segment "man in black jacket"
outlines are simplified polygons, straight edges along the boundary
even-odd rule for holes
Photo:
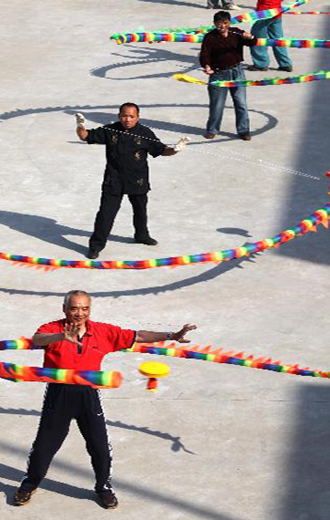
[[[94,129],[86,130],[84,117],[80,114],[76,114],[77,122],[77,134],[81,140],[91,144],[102,144],[106,146],[106,165],[102,187],[102,193],[100,207],[95,220],[93,233],[90,239],[87,257],[91,259],[97,259],[100,251],[105,247],[107,239],[121,205],[122,197],[127,194],[133,209],[133,223],[135,230],[135,242],[150,245],[156,245],[157,241],[150,236],[147,225],[147,194],[150,189],[148,164],[147,157],[149,153],[153,157],[174,155],[183,149],[189,138],[183,138],[172,148],[162,143],[148,127],[139,124],[139,107],[133,103],[125,103],[120,108],[118,116],[119,122]]]

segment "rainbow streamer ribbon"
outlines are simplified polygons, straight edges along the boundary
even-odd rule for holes
[[[211,346],[201,347],[197,345],[187,348],[178,348],[174,342],[166,346],[164,342],[149,344],[136,343],[129,349],[121,351],[127,353],[136,353],[149,354],[186,359],[204,360],[222,364],[228,364],[289,374],[303,376],[326,378],[330,379],[330,371],[313,370],[308,367],[301,368],[297,365],[285,365],[280,361],[274,361],[270,358],[264,357],[256,358],[252,355],[246,355],[242,352],[225,351],[221,347],[211,351]],[[121,382],[121,374],[117,372],[85,371],[81,372],[70,370],[46,369],[35,367],[22,367],[9,363],[0,363],[0,377],[17,381],[55,382],[69,384],[89,384],[104,388],[117,388]],[[31,339],[21,338],[15,340],[6,340],[0,341],[0,350],[20,350],[37,348],[33,344]],[[112,379],[106,379],[109,374],[115,374]]]
[[[4,340],[0,341],[0,350],[32,350],[41,349],[44,347],[37,347],[37,346],[33,344],[32,340],[24,337],[14,340]]]
[[[187,34],[200,33],[205,34],[214,28],[214,25],[210,25],[206,26],[201,26],[193,28],[187,28],[181,27],[172,29],[158,30],[151,32],[142,32],[118,33],[110,35],[110,39],[115,41],[119,44],[141,42],[168,41],[178,41],[180,40],[162,39],[156,39],[156,35],[161,34],[182,33]],[[295,2],[288,4],[280,9],[271,9],[238,15],[231,19],[231,26],[245,22],[251,23],[257,20],[272,18],[282,13],[287,13],[296,7],[303,5],[309,2],[309,0],[299,0]]]
[[[330,15],[330,12],[326,12],[312,11],[303,11],[305,12],[300,11],[297,11],[293,12],[288,12],[284,14],[297,15]]]
[[[247,367],[295,375],[313,377],[330,378],[330,372],[315,370],[311,370],[309,367],[301,368],[297,365],[283,365],[281,361],[272,362],[271,358],[262,357],[256,358],[252,355],[246,356],[243,352],[235,353],[232,351],[224,352],[222,347],[212,351],[210,346],[203,348],[197,346],[186,349],[182,348],[176,348],[174,343],[167,347],[163,346],[165,343],[160,343],[156,346],[145,344],[139,344],[135,343],[130,349],[126,350],[126,352],[150,354],[187,359],[203,360],[217,363],[221,363]]]
[[[252,254],[258,253],[275,247],[276,248],[289,241],[311,231],[317,231],[317,226],[321,224],[328,229],[328,220],[330,217],[330,203],[328,203],[322,208],[317,210],[308,217],[292,228],[286,230],[272,238],[267,238],[263,240],[242,246],[238,248],[213,252],[145,260],[114,260],[104,261],[90,260],[86,261],[43,258],[5,253],[0,253],[0,259],[9,261],[20,264],[48,269],[57,268],[111,269],[147,269],[159,267],[171,267],[184,266],[193,264],[228,261],[250,256]]]
[[[225,352],[221,347],[212,351],[210,346],[202,348],[197,345],[190,348],[177,348],[174,342],[166,348],[163,342],[159,342],[158,346],[136,343],[129,349],[124,351],[142,354],[155,354],[159,356],[177,357],[185,359],[197,359],[205,361],[211,361],[215,363],[225,363],[229,365],[234,365],[252,368],[258,368],[262,370],[270,370],[274,372],[279,372],[287,374],[292,374],[298,376],[321,377],[330,379],[330,372],[326,372],[319,370],[311,370],[309,367],[301,368],[297,365],[283,365],[281,361],[272,361],[271,358],[263,357],[256,358],[252,355],[247,356],[242,352],[235,353],[234,351]]]
[[[152,42],[163,42],[161,41],[180,43],[202,43],[205,35],[201,33],[192,34],[175,32],[169,33],[170,32],[156,33],[136,32],[128,37],[125,43]],[[288,47],[299,48],[330,48],[330,40],[312,39],[296,39],[294,38],[278,39],[258,38],[256,42],[255,46]]]
[[[330,48],[330,40],[310,39],[296,39],[292,38],[288,39],[276,39],[258,38],[255,46],[264,46],[279,47],[302,48]]]
[[[275,86],[289,84],[303,83],[322,80],[326,80],[330,79],[330,71],[319,71],[306,75],[301,75],[282,78],[277,77],[273,78],[265,78],[258,80],[243,80],[243,79],[228,81],[213,81],[209,83],[221,87],[225,87],[227,88],[243,86],[247,87],[256,86]],[[177,74],[172,75],[172,78],[178,81],[200,85],[207,86],[208,82],[194,78],[194,77],[184,74]]]
[[[23,366],[12,363],[8,363],[0,362],[0,378],[7,379],[16,382],[40,382],[55,383],[92,386],[94,388],[102,388],[107,389],[120,387],[122,380],[122,376],[120,372],[114,371],[83,371],[68,369],[61,369]]]
[[[66,369],[61,369],[23,366],[12,363],[0,362],[0,378],[6,379],[16,382],[28,381],[39,382],[56,383],[92,386],[94,388],[117,388],[121,386],[122,380],[122,376],[120,372],[114,371],[93,371]],[[41,349],[33,344],[32,340],[25,338],[20,338],[17,340],[8,340],[0,341],[0,350],[28,350]]]

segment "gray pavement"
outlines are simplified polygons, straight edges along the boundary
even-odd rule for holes
[[[329,82],[248,89],[253,139],[247,143],[235,138],[233,110],[229,99],[220,136],[210,143],[202,139],[207,114],[206,88],[175,82],[170,75],[187,71],[198,78],[198,44],[134,44],[118,46],[107,37],[116,31],[208,24],[214,12],[205,9],[206,0],[117,0],[99,1],[57,0],[21,2],[2,1],[0,112],[1,195],[0,222],[1,252],[83,260],[98,205],[105,150],[80,143],[75,135],[74,112],[83,112],[91,127],[116,120],[118,105],[129,100],[141,105],[142,122],[152,127],[163,141],[172,145],[184,134],[192,138],[185,151],[175,157],[151,159],[150,231],[160,244],[154,248],[133,244],[130,206],[125,200],[101,259],[142,259],[227,249],[271,236],[291,227],[327,202],[325,172],[330,169],[328,154],[330,105]],[[93,475],[83,441],[75,425],[30,506],[20,509],[12,508],[12,495],[24,473],[27,455],[37,430],[44,384],[0,382],[0,518],[50,519],[99,518],[114,515],[119,519],[310,520],[328,520],[330,505],[330,422],[328,411],[330,382],[231,366],[166,358],[173,371],[154,396],[147,393],[137,367],[148,356],[117,353],[107,358],[102,368],[120,370],[125,378],[122,388],[102,392],[114,451],[114,482],[121,505],[116,512],[105,511],[93,500]],[[77,287],[92,293],[94,319],[137,329],[175,330],[188,321],[199,325],[190,336],[193,344],[217,346],[325,370],[330,366],[328,353],[329,233],[324,227],[275,250],[236,262],[146,271],[112,271],[58,270],[49,273],[0,262],[1,340],[32,335],[39,324],[61,317],[62,295]],[[330,38],[330,16],[284,16],[285,36],[300,38]],[[291,49],[296,75],[330,68],[329,50]],[[31,366],[41,364],[43,358],[39,352],[2,352],[1,359]],[[330,11],[328,3],[314,0],[301,10]],[[250,11],[255,3],[249,0],[240,6]],[[277,76],[275,61],[267,76]],[[251,72],[248,77],[262,77]]]

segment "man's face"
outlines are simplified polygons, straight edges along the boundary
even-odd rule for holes
[[[215,24],[216,27],[220,34],[227,34],[228,30],[230,26],[230,20],[223,20],[219,19]]]
[[[63,310],[66,316],[67,321],[70,323],[74,323],[83,326],[89,318],[91,309],[91,303],[89,298],[85,295],[72,295],[66,306],[63,306]]]
[[[119,119],[121,124],[124,128],[126,130],[133,128],[137,123],[139,119],[139,115],[135,107],[124,107],[122,111],[119,114]]]

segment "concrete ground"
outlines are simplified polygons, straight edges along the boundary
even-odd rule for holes
[[[175,82],[170,75],[186,71],[199,78],[198,44],[134,44],[119,46],[108,40],[109,34],[120,31],[209,24],[214,12],[205,9],[206,0],[94,0],[19,1],[2,1],[0,151],[2,157],[0,228],[1,252],[83,260],[99,201],[105,150],[78,142],[73,114],[83,111],[91,128],[117,119],[118,105],[129,100],[141,105],[142,122],[150,126],[165,143],[172,144],[185,134],[192,138],[184,153],[168,158],[150,159],[152,183],[149,208],[150,231],[160,244],[153,248],[133,243],[130,204],[125,200],[101,259],[141,259],[219,250],[270,237],[298,223],[327,202],[325,171],[330,169],[329,152],[330,95],[328,82],[248,89],[253,140],[245,143],[235,137],[233,109],[229,98],[220,136],[210,143],[203,139],[208,104],[206,88]],[[12,508],[12,496],[25,471],[27,456],[38,425],[44,384],[4,382],[0,383],[1,408],[0,519],[104,518],[112,515],[119,519],[328,520],[330,507],[330,382],[225,365],[167,358],[173,373],[161,383],[159,392],[150,396],[136,368],[147,356],[118,353],[107,358],[102,368],[120,370],[125,378],[122,388],[102,392],[114,451],[114,482],[121,505],[116,512],[105,511],[94,501],[93,475],[83,442],[75,424],[28,508]],[[217,346],[325,370],[329,367],[329,233],[323,227],[275,250],[236,262],[144,271],[97,271],[60,269],[50,273],[0,262],[1,340],[32,335],[39,324],[61,317],[62,297],[68,290],[80,288],[93,294],[93,319],[138,329],[175,330],[188,321],[199,326],[190,336],[193,344]],[[330,16],[284,16],[285,37],[329,39]],[[329,50],[291,49],[295,75],[330,69]],[[43,362],[39,352],[3,352],[0,360],[35,366]],[[330,11],[329,3],[314,0],[301,10]],[[280,76],[273,57],[267,76]],[[253,8],[254,0],[240,4],[245,13]],[[261,73],[248,73],[249,78],[263,77]],[[247,49],[245,62],[252,63]]]

